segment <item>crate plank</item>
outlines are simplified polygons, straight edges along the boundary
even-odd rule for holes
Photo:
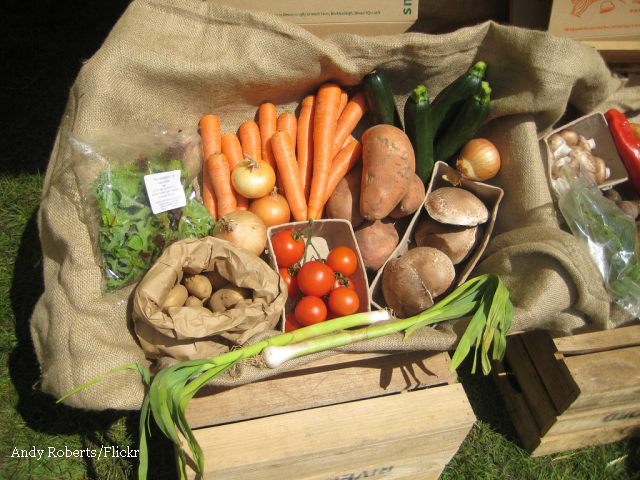
[[[568,414],[604,406],[615,406],[635,403],[640,397],[640,347],[630,347],[622,349],[565,357],[565,362],[580,391],[580,395],[567,411]]]
[[[391,468],[384,478],[436,478],[455,453],[475,422],[475,416],[460,384],[452,384],[317,408],[194,430],[205,456],[205,479],[221,478],[275,480],[284,480],[349,478],[350,474],[372,468]],[[189,469],[190,478],[196,478],[193,470]]]
[[[637,425],[612,425],[605,427],[560,435],[549,436],[541,438],[539,444],[532,449],[531,456],[536,457],[542,456],[554,453],[563,452],[584,448],[590,446],[605,444],[619,441],[633,435],[637,434],[640,430]]]
[[[561,413],[567,409],[574,401],[578,395],[578,389],[561,355],[557,355],[557,349],[554,342],[548,332],[539,330],[524,333],[520,337],[524,346],[527,350],[534,366],[538,373],[555,408],[556,413]]]
[[[640,398],[637,398],[634,404],[613,407],[609,406],[575,414],[567,414],[559,416],[556,424],[554,424],[547,434],[548,436],[569,434],[583,431],[615,426],[616,427],[626,427],[634,425],[640,429]]]
[[[590,332],[568,336],[561,336],[553,338],[557,351],[565,355],[570,355],[590,353],[640,345],[640,325],[632,325],[612,330]]]
[[[556,415],[555,407],[533,362],[522,342],[521,335],[508,338],[505,355],[519,382],[523,393],[529,404],[537,406],[531,412],[536,424],[540,435],[544,435],[555,421]]]
[[[205,387],[190,402],[186,412],[187,419],[192,428],[215,425],[304,409],[362,399],[427,386],[456,382],[457,375],[449,371],[450,358],[447,352],[427,352],[423,351],[391,355],[371,354],[344,354],[328,357],[288,371],[276,377],[230,389]]]

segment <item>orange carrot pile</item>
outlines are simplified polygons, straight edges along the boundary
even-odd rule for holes
[[[202,193],[203,202],[215,220],[232,211],[248,209],[252,201],[235,191],[231,178],[234,168],[250,156],[254,160],[268,162],[276,172],[277,184],[286,199],[294,221],[318,220],[322,217],[325,204],[341,179],[361,160],[362,145],[352,134],[368,108],[363,91],[357,91],[350,100],[346,90],[333,82],[321,84],[317,92],[303,97],[297,115],[288,110],[279,114],[275,103],[263,102],[258,109],[256,119],[243,121],[236,132],[221,133],[220,121],[216,115],[207,114],[200,119],[200,129],[204,162]]]

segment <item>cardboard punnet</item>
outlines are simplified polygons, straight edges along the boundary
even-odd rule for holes
[[[307,262],[320,255],[325,260],[328,253],[334,248],[341,246],[349,247],[356,253],[358,264],[355,272],[349,277],[353,283],[354,288],[360,299],[360,306],[356,313],[367,312],[371,311],[369,283],[362,258],[351,223],[346,220],[333,219],[314,220],[311,243],[315,249],[308,247],[307,252]],[[301,233],[310,226],[308,221],[295,222],[269,227],[267,231],[267,253],[270,265],[278,272],[278,267],[274,253],[272,240],[275,235],[283,231],[292,230],[297,233]],[[288,297],[282,313],[281,329],[283,332],[286,315],[293,312],[294,298]],[[303,239],[308,242],[308,233],[303,233]]]
[[[546,161],[549,186],[552,193],[556,198],[560,198],[560,193],[556,186],[556,181],[552,178],[553,156],[548,144],[548,140],[550,136],[565,129],[574,129],[578,134],[595,141],[595,147],[592,151],[593,154],[603,159],[610,170],[610,175],[600,187],[601,190],[607,190],[618,184],[627,181],[628,175],[623,163],[619,155],[605,117],[602,113],[595,113],[581,117],[550,132],[540,140],[540,149],[543,160]]]
[[[322,1],[304,0],[282,0],[275,2],[260,2],[256,0],[208,0],[214,3],[226,5],[236,8],[271,13],[298,25],[319,37],[323,37],[337,33],[348,33],[366,36],[403,34],[414,24],[418,17],[418,0],[395,0],[391,1],[377,0],[326,0]]]
[[[377,309],[386,308],[387,304],[382,291],[382,278],[386,265],[391,259],[398,258],[412,248],[417,246],[414,239],[414,232],[419,220],[428,215],[425,205],[427,198],[431,192],[439,188],[453,186],[442,177],[453,169],[444,162],[438,161],[435,165],[430,182],[425,195],[425,200],[420,208],[413,216],[409,225],[395,250],[386,261],[383,267],[379,269],[370,286],[372,305]],[[499,205],[504,193],[502,189],[479,182],[467,180],[458,187],[466,189],[478,197],[486,206],[490,214],[488,221],[483,226],[484,231],[482,239],[475,249],[471,256],[456,266],[456,278],[454,284],[458,286],[464,283],[482,255],[489,241],[495,222]]]

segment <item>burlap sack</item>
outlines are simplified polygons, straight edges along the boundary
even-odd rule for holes
[[[301,99],[327,80],[354,87],[373,68],[382,68],[392,84],[399,109],[417,83],[426,85],[432,97],[479,59],[488,63],[487,79],[493,89],[491,117],[480,133],[496,143],[504,159],[500,174],[491,182],[505,190],[491,243],[473,274],[492,272],[500,274],[511,293],[516,312],[513,328],[559,328],[568,331],[590,321],[606,329],[628,320],[628,315],[611,306],[598,273],[570,235],[559,228],[537,141],[562,117],[569,104],[584,114],[616,107],[624,111],[640,110],[640,89],[635,76],[624,78],[612,73],[594,49],[564,38],[488,22],[440,35],[419,33],[421,24],[436,32],[426,19],[408,34],[383,37],[364,37],[342,34],[322,40],[276,16],[248,12],[195,0],[134,0],[99,50],[83,67],[73,87],[46,174],[38,219],[44,255],[45,291],[34,312],[31,324],[33,339],[42,370],[42,390],[57,397],[115,367],[134,362],[150,366],[130,329],[130,288],[109,296],[102,296],[102,271],[94,262],[87,226],[81,223],[79,196],[69,162],[67,135],[129,123],[171,122],[196,125],[203,113],[217,113],[224,131],[235,131],[242,121],[253,118],[261,102],[272,101],[280,111],[296,109]],[[70,405],[92,409],[139,409],[145,391],[137,372],[118,372],[67,400]],[[437,330],[425,329],[404,343],[396,336],[357,346],[364,349],[407,348],[442,350],[452,347],[465,322],[454,322]],[[475,10],[477,2],[457,0],[442,4],[446,19]],[[221,381],[241,383],[265,374],[257,370]]]

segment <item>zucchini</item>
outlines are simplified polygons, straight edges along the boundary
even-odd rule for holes
[[[462,108],[450,126],[438,141],[434,142],[434,159],[444,161],[455,167],[456,158],[454,158],[450,164],[451,157],[455,155],[469,140],[471,140],[486,118],[489,112],[491,88],[488,83],[483,81],[475,95],[465,101]]]
[[[466,99],[473,96],[479,87],[486,71],[487,66],[485,62],[479,61],[466,72],[460,76],[441,92],[439,93],[431,103],[431,120],[432,136],[435,142],[440,138],[449,127],[462,107]]]
[[[429,182],[434,167],[433,148],[433,143],[431,133],[431,119],[430,104],[426,86],[420,85],[414,89],[412,93],[405,103],[404,112],[404,118],[405,132],[410,140],[414,149],[416,165],[416,173],[425,184]]]
[[[365,75],[363,80],[365,95],[368,107],[374,118],[375,124],[386,124],[393,125],[402,130],[403,128],[392,91],[389,83],[384,74],[376,69]]]

